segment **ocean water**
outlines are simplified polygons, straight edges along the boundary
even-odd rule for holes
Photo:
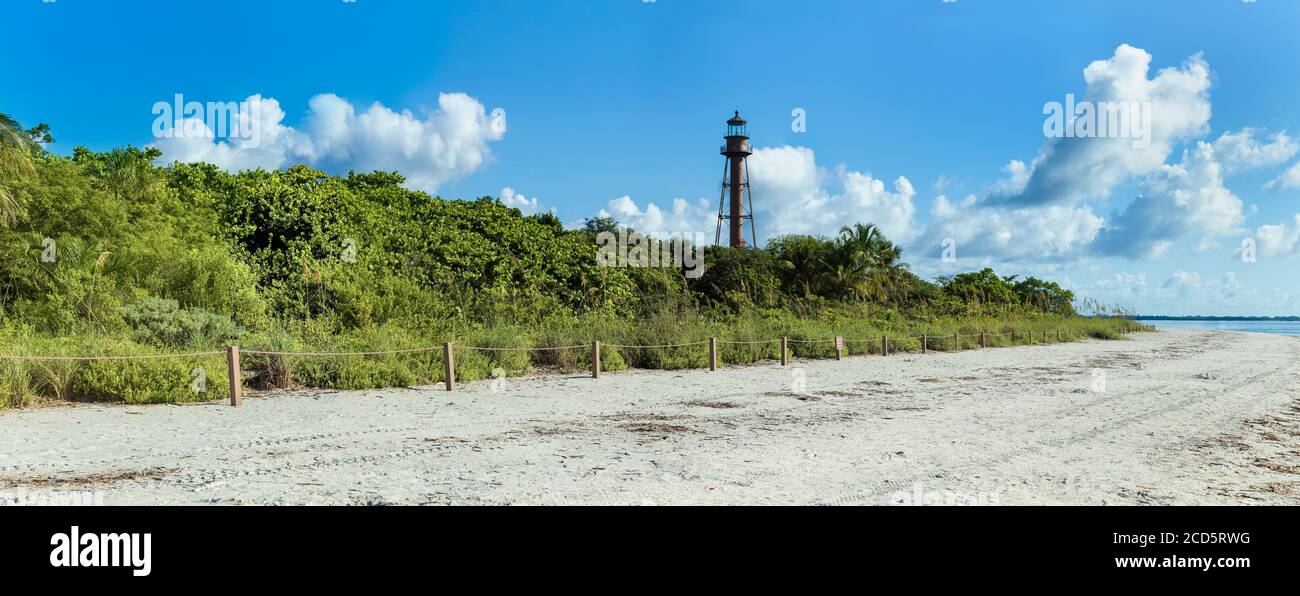
[[[1138,318],[1139,322],[1159,328],[1176,329],[1202,329],[1275,334],[1295,336],[1300,336],[1300,321],[1190,321],[1146,320]]]

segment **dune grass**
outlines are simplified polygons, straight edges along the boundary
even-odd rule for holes
[[[296,356],[245,354],[241,360],[250,387],[256,389],[295,387],[358,389],[427,385],[444,382],[442,342],[453,341],[456,346],[456,378],[466,381],[547,371],[590,371],[591,341],[602,341],[602,370],[708,368],[708,338],[717,338],[720,365],[742,365],[780,358],[780,337],[787,337],[792,358],[826,359],[835,357],[833,337],[844,337],[847,356],[882,353],[882,337],[888,336],[890,354],[920,352],[923,334],[930,352],[978,349],[981,331],[989,348],[1097,339],[1110,340],[1147,328],[1127,320],[1051,316],[939,319],[923,321],[845,317],[803,318],[781,312],[715,320],[699,315],[657,317],[633,321],[592,316],[550,320],[535,327],[498,326],[468,330],[444,329],[413,331],[392,324],[338,335],[308,328],[245,336],[240,342],[243,350],[283,352],[344,352],[400,350],[425,347],[431,350],[413,353],[357,356]],[[222,399],[228,390],[224,355],[125,361],[40,361],[0,359],[0,408],[17,408],[49,400],[139,403],[170,403]],[[81,337],[45,338],[28,333],[8,333],[0,338],[0,354],[60,356],[157,354],[160,350],[121,339]]]

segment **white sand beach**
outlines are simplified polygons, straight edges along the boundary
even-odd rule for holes
[[[1123,340],[824,361],[806,361],[708,370],[607,372],[598,380],[576,374],[466,383],[449,393],[436,388],[280,392],[248,397],[242,409],[219,402],[172,406],[79,405],[0,412],[0,500],[90,493],[108,504],[762,504],[1300,504],[1300,337],[1201,331],[1162,331]]]

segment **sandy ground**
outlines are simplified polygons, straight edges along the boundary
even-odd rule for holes
[[[287,392],[250,398],[241,409],[215,403],[179,406],[74,406],[0,413],[0,499],[93,495],[109,504],[1297,504],[1300,497],[1300,338],[1223,332],[1167,331],[1137,335],[1130,340],[881,357],[736,367],[717,371],[637,371],[602,375],[600,380],[574,375],[469,383],[451,394],[434,388],[333,392]]]

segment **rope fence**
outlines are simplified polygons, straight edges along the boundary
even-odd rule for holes
[[[493,352],[550,351],[555,351],[575,349],[586,349],[591,347],[588,345],[573,345],[571,346],[535,347],[483,347],[461,346],[462,349],[477,351]]]
[[[754,346],[780,343],[780,364],[785,367],[789,361],[791,343],[808,345],[834,343],[835,360],[841,360],[849,343],[881,344],[881,355],[888,356],[891,342],[896,346],[902,341],[918,341],[921,353],[928,353],[930,345],[936,341],[952,341],[955,349],[961,349],[960,338],[978,338],[978,348],[988,348],[987,339],[1010,336],[1013,344],[1018,337],[1024,337],[1033,344],[1039,342],[1035,331],[1021,332],[1014,329],[996,334],[982,332],[975,334],[928,335],[850,339],[841,336],[825,339],[793,339],[786,337],[767,340],[724,340],[715,337],[700,341],[669,344],[608,344],[598,341],[587,344],[560,346],[517,347],[457,346],[448,341],[443,346],[381,351],[327,352],[296,352],[253,350],[243,350],[237,345],[229,346],[223,351],[130,355],[74,356],[0,355],[0,361],[117,361],[226,356],[229,382],[230,403],[233,407],[242,405],[242,387],[241,354],[266,356],[347,357],[427,353],[442,350],[444,358],[445,389],[452,392],[455,388],[455,368],[454,357],[456,349],[483,352],[522,352],[576,350],[590,350],[592,377],[598,379],[601,371],[600,351],[603,346],[624,349],[661,349],[708,346],[710,372],[718,369],[718,345],[743,345]],[[1122,326],[1120,332],[1126,334],[1142,327]],[[1041,331],[1041,342],[1050,342],[1048,331]],[[1062,332],[1058,329],[1054,333],[1055,340],[1062,341]]]
[[[606,344],[601,344],[611,347],[633,349],[661,349],[681,347],[689,347],[708,344],[710,340],[703,340],[705,341],[671,344],[647,345]]]
[[[390,355],[428,352],[435,351],[440,348],[418,348],[401,350],[379,351],[339,352],[287,352],[271,351],[243,350],[243,354],[259,355],[282,356],[304,356],[323,357],[346,356],[369,356]]]

